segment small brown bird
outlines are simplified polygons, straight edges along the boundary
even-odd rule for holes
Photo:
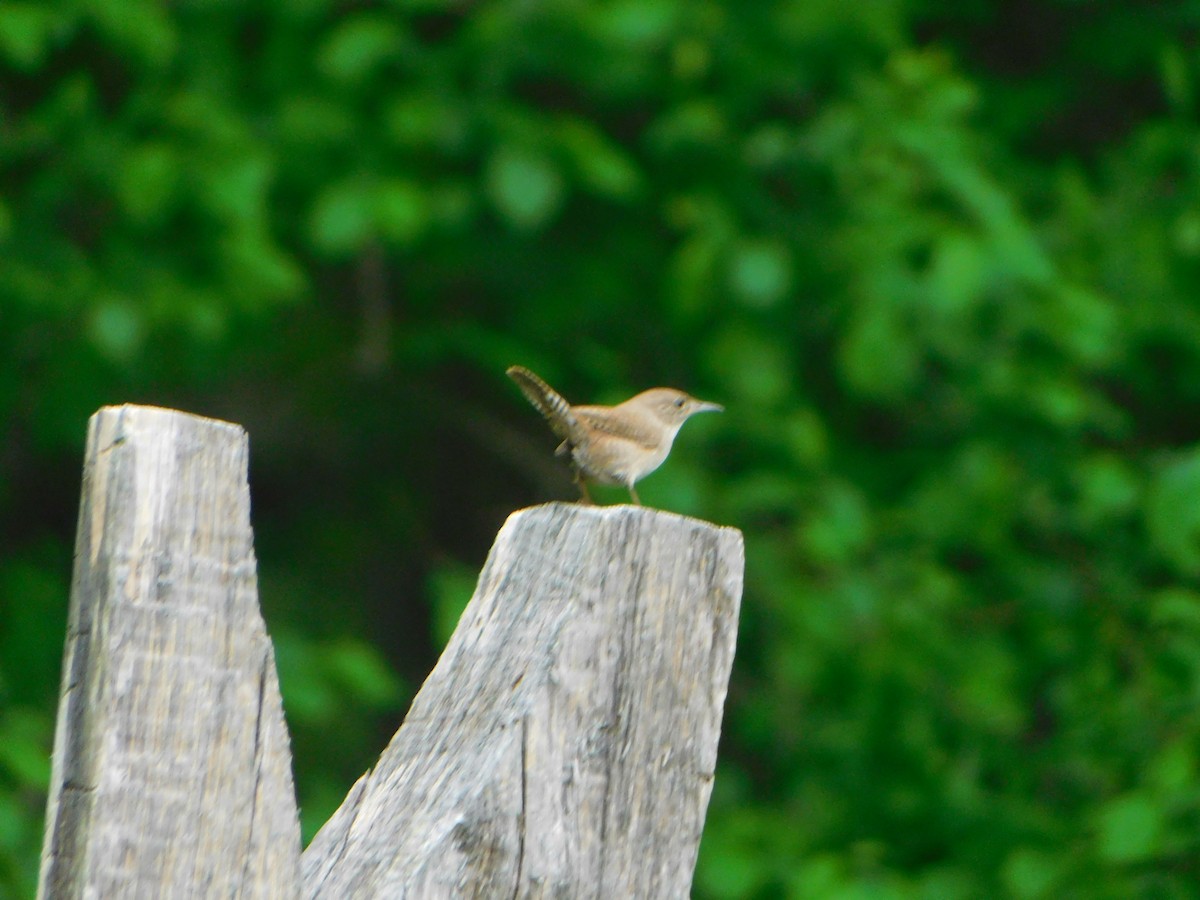
[[[634,504],[640,504],[634,483],[658,468],[666,458],[681,426],[693,414],[710,411],[724,411],[721,405],[699,400],[675,389],[654,387],[612,407],[589,405],[573,406],[530,370],[512,365],[506,374],[515,381],[531,404],[540,411],[562,442],[556,450],[556,456],[569,455],[584,503],[592,503],[585,481],[627,486]]]

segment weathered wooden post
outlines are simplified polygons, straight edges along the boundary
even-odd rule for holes
[[[307,897],[443,897],[687,898],[714,773],[723,704],[734,651],[743,572],[741,532],[645,508],[552,504],[515,513],[501,531],[458,628],[376,769],[364,776],[302,856],[304,890]]]
[[[68,634],[39,897],[200,897],[442,898],[455,897],[674,898],[688,895],[714,771],[722,710],[734,649],[744,567],[740,532],[650,509],[552,504],[515,513],[501,531],[458,628],[390,745],[301,857],[288,745],[271,649],[257,606],[243,430],[235,426],[165,410],[129,406],[103,409],[90,422]]]
[[[249,508],[246,434],[237,426],[167,410],[126,406],[101,409],[89,424],[68,631],[39,889],[42,898],[294,897],[298,895],[299,826],[291,774],[289,741],[282,714],[272,648],[259,612]]]

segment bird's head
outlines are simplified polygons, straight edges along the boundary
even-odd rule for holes
[[[637,402],[668,426],[678,427],[692,415],[704,412],[720,412],[724,409],[721,405],[697,399],[681,391],[669,388],[655,388],[643,392],[628,402]]]

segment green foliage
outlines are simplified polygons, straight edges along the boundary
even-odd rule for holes
[[[285,710],[296,753],[304,755],[312,767],[308,782],[300,786],[302,834],[306,843],[342,802],[347,785],[373,764],[378,754],[371,748],[372,730],[361,725],[373,712],[395,712],[402,694],[401,683],[374,647],[357,638],[344,637],[334,640],[317,640],[281,627],[272,634]]]
[[[729,408],[686,429],[669,463],[642,487],[646,502],[742,527],[748,563],[742,630],[718,775],[696,879],[697,898],[1190,897],[1200,851],[1200,304],[1200,168],[1192,8],[1179,0],[1143,7],[981,3],[496,2],[477,6],[418,0],[338,6],[319,0],[257,6],[116,2],[0,5],[0,355],[0,827],[0,890],[30,896],[36,872],[85,418],[101,404],[130,400],[178,406],[248,426],[263,601],[277,649],[308,835],[380,751],[451,628],[495,531],[512,508],[572,493],[544,432],[501,375],[508,363],[527,363],[575,400],[613,401],[654,383],[676,384]]]

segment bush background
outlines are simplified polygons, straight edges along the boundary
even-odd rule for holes
[[[612,401],[661,382],[725,403],[728,413],[689,424],[669,464],[643,484],[647,503],[743,528],[748,562],[741,637],[696,898],[1193,897],[1200,874],[1200,291],[1200,9],[1193,2],[717,2],[710,0],[275,1],[4,0],[0,23],[0,894],[31,897],[36,880],[86,419],[100,405],[131,400],[236,420],[249,428],[262,601],[278,654],[307,838],[381,749],[452,627],[498,525],[512,509],[573,494],[547,432],[502,373],[523,362],[577,401]]]

